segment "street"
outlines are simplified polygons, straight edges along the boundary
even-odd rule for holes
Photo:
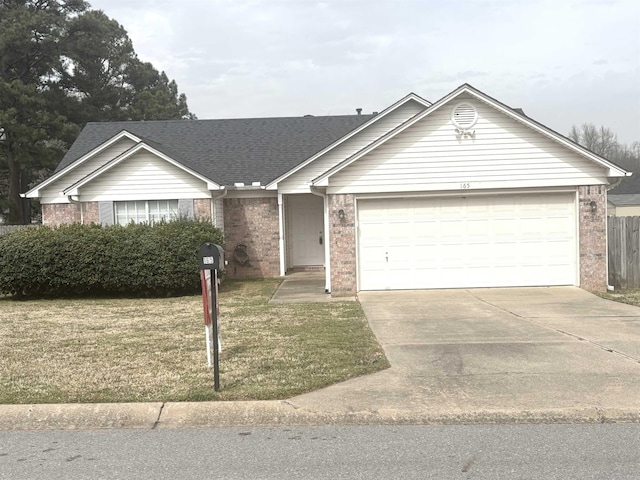
[[[593,425],[508,425],[301,427],[267,428],[263,427],[165,430],[17,431],[0,431],[0,479],[174,479],[179,478],[272,479],[295,478],[322,479],[420,478],[449,479],[543,478],[548,479],[637,479],[640,475],[640,424],[597,424]]]

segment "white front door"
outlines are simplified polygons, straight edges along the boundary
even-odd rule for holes
[[[320,266],[324,265],[325,240],[324,235],[324,206],[322,197],[310,194],[287,195],[286,211],[288,218],[288,244],[290,249],[289,262],[289,267],[314,266]]]
[[[359,281],[361,290],[565,285],[577,285],[577,243],[574,193],[544,193],[534,194],[429,198],[403,198],[364,200],[358,202],[359,232]]]

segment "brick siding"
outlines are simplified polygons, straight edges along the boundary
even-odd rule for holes
[[[42,211],[43,225],[55,227],[65,224],[78,223],[88,224],[99,223],[99,213],[98,202],[84,202],[82,205],[82,211],[80,204],[42,204]]]
[[[80,223],[81,219],[80,206],[79,204],[42,204],[42,212],[43,224],[48,226],[55,227],[63,224]]]
[[[329,221],[330,227],[329,236],[331,256],[330,260],[331,278],[331,296],[351,296],[356,294],[356,253],[355,206],[354,195],[348,194],[346,195],[328,195],[329,209]],[[339,219],[339,210],[344,210],[344,219]]]
[[[211,221],[211,199],[194,199],[194,214],[195,218],[200,220],[207,221]]]
[[[582,186],[578,188],[579,200],[579,249],[580,271],[580,288],[591,291],[606,291],[607,285],[607,260],[606,241],[607,229],[606,206],[606,186],[600,185],[596,186]]]
[[[84,224],[100,224],[99,215],[99,209],[98,202],[86,202],[82,204],[82,220]]]
[[[273,197],[266,198],[224,198],[224,226],[227,267],[227,278],[263,278],[278,277],[280,273],[278,209],[277,198]],[[246,244],[249,263],[244,266],[234,259],[234,249],[239,244]]]

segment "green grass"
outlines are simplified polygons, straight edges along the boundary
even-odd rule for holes
[[[276,280],[224,282],[221,292],[221,329],[223,350],[220,356],[221,392],[213,392],[213,370],[207,366],[201,296],[158,299],[102,299],[17,301],[0,297],[0,404],[32,403],[123,402],[282,399],[385,368],[389,365],[367,323],[359,304],[355,302],[304,304],[267,304],[278,284]]]

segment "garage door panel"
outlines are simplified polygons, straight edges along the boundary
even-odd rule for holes
[[[362,200],[358,202],[359,279],[360,289],[455,288],[497,286],[573,285],[576,281],[577,248],[576,241],[575,195],[570,193],[559,194],[479,196],[438,198],[417,198]]]
[[[409,241],[409,239],[413,237],[413,225],[409,223],[403,223],[392,222],[388,224],[389,231],[387,233],[388,237],[392,239],[396,239],[398,243],[402,243],[404,241]]]
[[[481,219],[471,219],[467,222],[467,226],[466,231],[467,235],[473,237],[480,236],[487,237],[488,233],[491,229],[491,221],[486,218]]]

